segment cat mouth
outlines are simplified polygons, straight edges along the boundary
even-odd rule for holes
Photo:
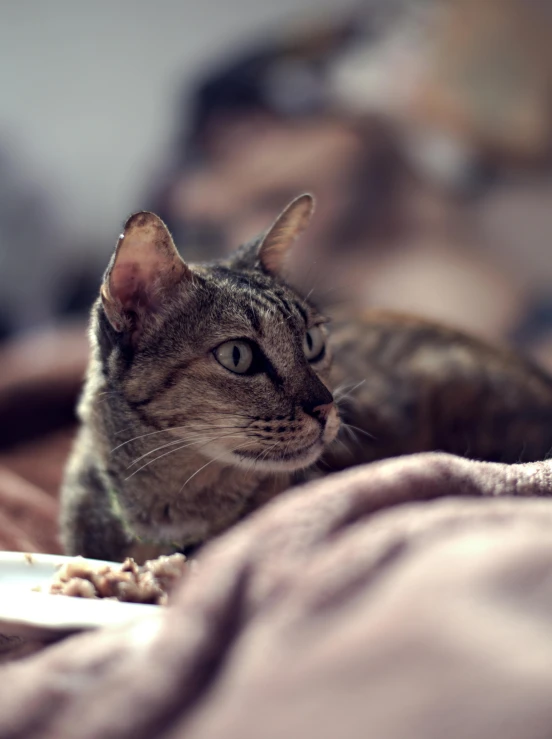
[[[269,454],[248,451],[244,450],[239,452],[235,452],[236,455],[248,460],[254,460],[259,468],[274,470],[294,470],[306,467],[313,463],[319,457],[324,445],[322,439],[318,438],[313,442],[296,450],[271,450]]]
[[[287,451],[278,455],[276,459],[285,461],[302,458],[312,449],[317,446],[321,446],[321,440],[317,440],[311,444],[299,450],[291,451],[292,452]]]

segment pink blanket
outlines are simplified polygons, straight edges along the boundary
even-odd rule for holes
[[[184,579],[173,605],[129,626],[72,637],[35,655],[0,667],[0,737],[174,738],[279,739],[283,737],[419,739],[465,738],[536,739],[552,736],[552,538],[552,504],[528,495],[552,491],[550,468],[546,463],[514,467],[475,463],[441,455],[429,454],[389,461],[342,473],[285,495],[206,548],[200,556],[198,572]]]

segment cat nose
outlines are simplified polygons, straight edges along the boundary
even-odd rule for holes
[[[312,409],[311,414],[312,415],[319,420],[326,421],[329,414],[333,406],[333,400],[332,402],[321,404],[317,406]]]
[[[319,401],[314,401],[318,404],[307,404],[303,405],[303,410],[308,414],[315,418],[321,422],[325,422],[334,404],[332,399],[332,401],[324,403],[320,403]]]
[[[304,412],[314,418],[324,425],[329,414],[334,404],[334,399],[332,394],[326,386],[316,377],[307,390],[311,390],[305,394],[300,404]]]

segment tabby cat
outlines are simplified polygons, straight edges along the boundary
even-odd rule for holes
[[[127,221],[92,312],[90,336],[92,349],[85,387],[79,406],[81,426],[67,469],[62,494],[62,536],[67,553],[120,561],[128,552],[149,554],[186,549],[209,539],[296,482],[313,475],[388,456],[437,449],[480,459],[514,462],[545,458],[552,446],[552,382],[543,372],[521,359],[452,330],[410,317],[376,312],[361,317],[345,316],[332,327],[308,295],[298,294],[285,267],[295,241],[311,220],[315,202],[310,195],[301,195],[286,208],[265,235],[240,248],[229,260],[190,267],[181,258],[164,223],[152,213],[138,212]]]

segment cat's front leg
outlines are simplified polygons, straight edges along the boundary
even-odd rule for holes
[[[118,561],[122,561],[129,552],[135,542],[123,525],[122,519],[117,515],[108,489],[88,451],[77,442],[69,462],[61,492],[61,536],[64,552],[69,555],[80,555],[91,558]]]

